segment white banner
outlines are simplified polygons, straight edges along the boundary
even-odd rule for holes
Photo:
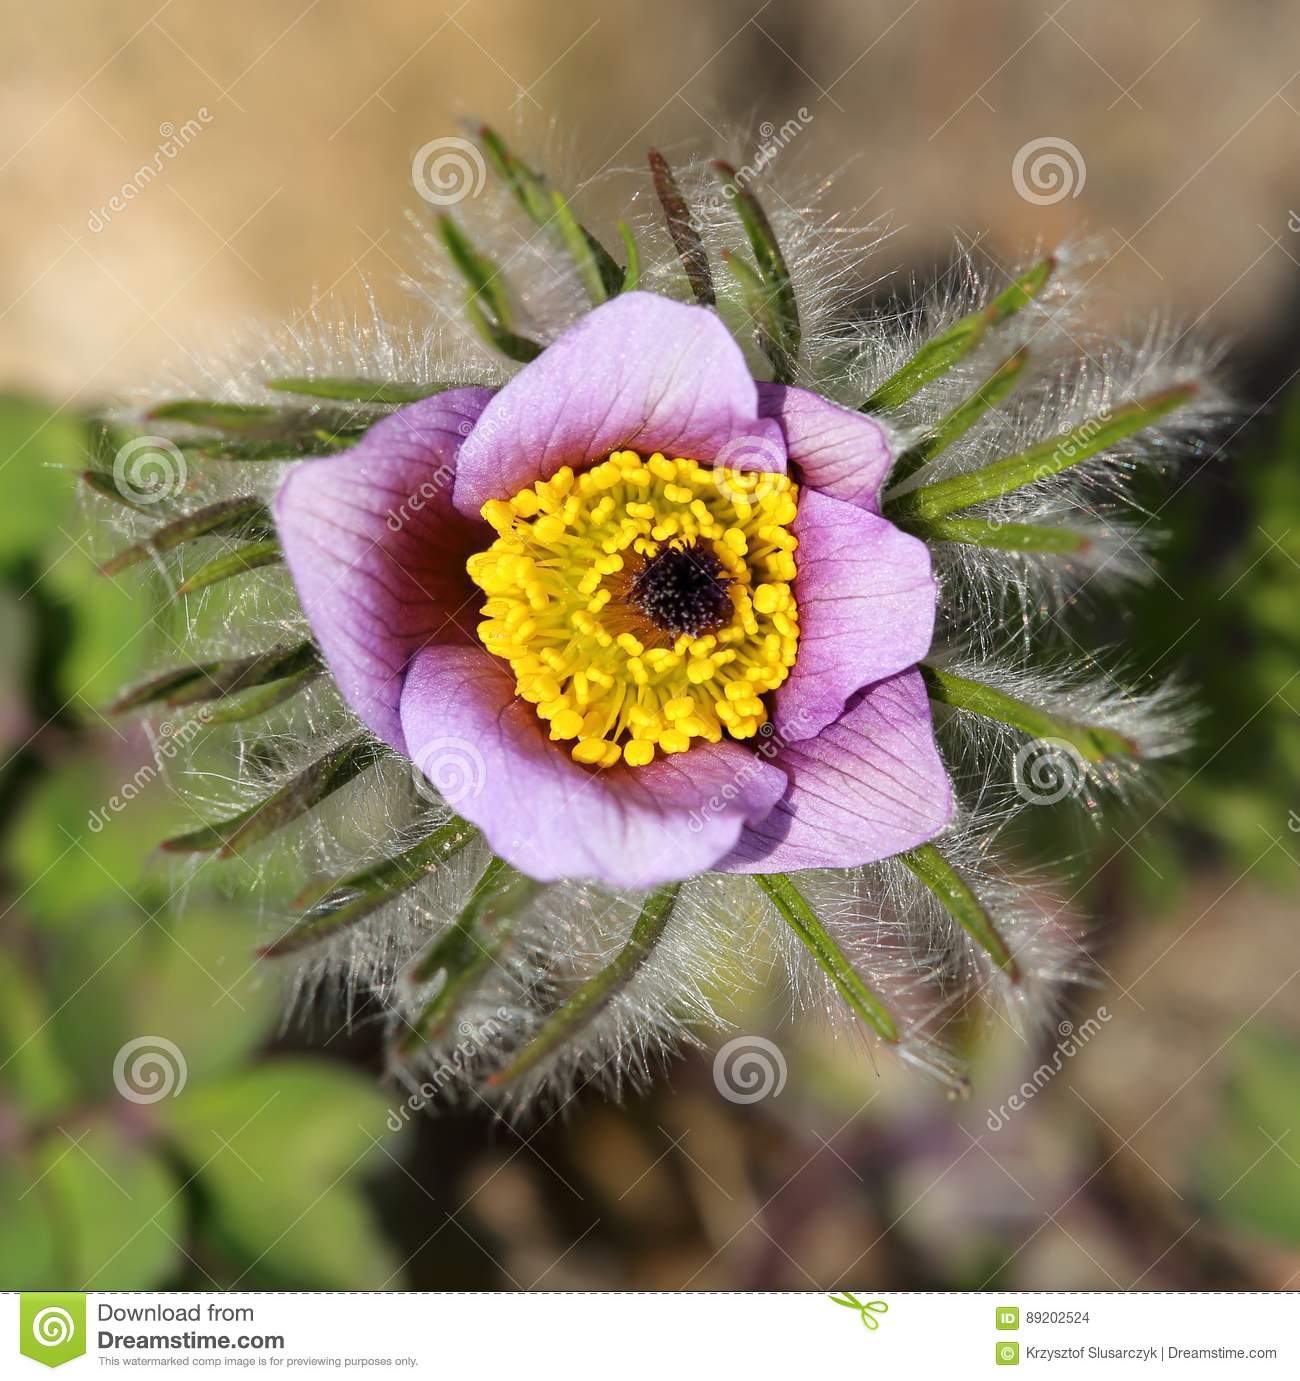
[[[10,1362],[3,1374],[34,1376],[67,1364],[70,1375],[192,1372],[260,1377],[345,1375],[438,1377],[509,1376],[665,1381],[714,1375],[732,1377],[965,1376],[999,1366],[1120,1378],[1169,1374],[1221,1377],[1300,1377],[1300,1302],[1295,1294],[940,1294],[860,1291],[835,1293],[527,1294],[28,1294],[7,1296]]]

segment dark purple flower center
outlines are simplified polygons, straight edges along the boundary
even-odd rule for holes
[[[647,558],[632,579],[627,600],[658,628],[674,637],[684,634],[696,639],[714,631],[730,619],[734,611],[729,592],[731,581],[717,555],[707,547],[681,541],[662,546],[656,554]]]

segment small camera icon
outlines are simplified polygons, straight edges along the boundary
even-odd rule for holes
[[[1018,1365],[1020,1360],[1019,1345],[1018,1341],[998,1341],[995,1346],[995,1365]]]

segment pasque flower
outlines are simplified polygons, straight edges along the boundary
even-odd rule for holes
[[[1220,417],[1205,350],[1158,327],[1108,345],[1089,336],[1087,288],[1098,271],[1079,248],[985,275],[966,259],[935,293],[873,313],[862,308],[864,237],[823,226],[816,207],[698,159],[674,172],[657,152],[617,222],[618,257],[492,129],[463,144],[469,172],[490,162],[497,182],[436,219],[419,242],[413,325],[343,315],[278,331],[227,369],[228,384],[115,415],[89,472],[97,524],[129,535],[104,569],[158,572],[185,613],[176,658],[117,702],[169,720],[177,791],[187,790],[200,817],[164,843],[175,854],[258,884],[269,926],[264,954],[290,966],[298,993],[366,997],[384,1011],[395,1073],[516,1112],[593,1080],[615,1089],[646,1079],[654,1058],[727,1020],[719,1005],[740,985],[785,973],[794,1005],[868,1033],[958,1090],[977,1007],[1031,1028],[1088,969],[1080,927],[1044,884],[998,858],[1015,815],[1052,803],[1095,811],[1181,742],[1187,714],[1170,688],[1060,652],[1059,629],[1078,598],[1147,575],[1147,525],[1127,496],[1139,468],[1163,475]]]
[[[649,888],[712,868],[735,873],[854,867],[902,852],[935,836],[951,815],[951,790],[932,735],[929,699],[916,665],[930,648],[936,603],[929,548],[879,515],[879,490],[894,456],[881,423],[798,388],[755,384],[739,347],[713,310],[633,291],[597,307],[499,390],[454,389],[392,413],[343,456],[307,462],[292,472],[275,501],[276,526],[309,623],[346,700],[372,731],[436,780],[448,752],[472,757],[479,778],[456,804],[500,856],[535,879],[592,878],[619,886]],[[439,475],[445,487],[403,523],[389,524],[390,512]]]

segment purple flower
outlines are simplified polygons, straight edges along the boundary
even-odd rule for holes
[[[928,699],[916,665],[930,648],[937,595],[927,546],[880,516],[879,491],[892,458],[886,434],[875,420],[793,387],[754,383],[739,348],[713,311],[634,291],[593,310],[497,392],[475,387],[444,392],[385,417],[347,454],[296,467],[274,505],[282,545],[311,627],[345,700],[378,737],[411,759],[505,859],[536,879],[587,878],[642,889],[708,870],[758,872],[857,866],[904,851],[937,835],[951,816],[951,787],[934,743]]]

